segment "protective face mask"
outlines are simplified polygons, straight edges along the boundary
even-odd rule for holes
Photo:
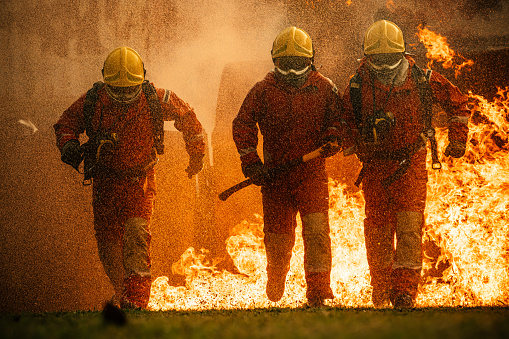
[[[389,73],[396,69],[401,63],[403,59],[401,59],[395,63],[391,65],[384,64],[380,65],[378,65],[368,60],[368,63],[371,68],[377,72],[382,73]]]
[[[393,84],[394,86],[398,86],[402,85],[405,81],[407,77],[407,72],[409,65],[407,59],[403,58],[391,66],[385,67],[381,67],[380,70],[368,63],[368,66],[372,71],[378,80],[379,81],[384,84]],[[376,65],[380,67],[380,65]]]
[[[141,92],[141,85],[133,87],[113,87],[106,84],[106,90],[109,96],[114,100],[122,104],[127,104],[131,103],[137,99]]]
[[[292,75],[300,76],[307,72],[310,68],[311,67],[310,65],[298,71],[293,69],[288,69],[290,70],[286,71],[278,67],[276,67],[276,70],[283,75],[287,76],[288,75]]]
[[[287,71],[285,71],[281,72],[276,66],[276,76],[282,80],[284,82],[294,87],[298,88],[302,86],[306,81],[308,77],[311,70],[310,66],[300,71],[296,71],[292,69]]]

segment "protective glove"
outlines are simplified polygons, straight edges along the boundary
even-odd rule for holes
[[[190,156],[189,164],[185,171],[187,172],[188,176],[188,178],[191,178],[202,170],[203,166],[203,159],[204,155],[202,154],[198,154]]]
[[[61,160],[65,163],[71,166],[78,171],[78,168],[83,159],[81,150],[80,149],[80,144],[78,140],[73,139],[65,143],[61,150]]]
[[[460,141],[455,140],[451,140],[446,149],[444,153],[445,156],[450,156],[454,158],[461,158],[465,153],[466,148],[466,144]]]
[[[322,158],[327,158],[333,156],[341,150],[341,144],[339,139],[338,136],[334,135],[330,135],[322,139],[320,144],[323,145],[323,146],[320,152]]]
[[[243,174],[247,177],[251,179],[253,184],[259,186],[263,186],[269,183],[271,180],[270,174],[268,168],[260,161],[252,164],[248,166],[242,168]]]

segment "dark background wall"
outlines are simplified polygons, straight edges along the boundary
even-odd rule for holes
[[[312,36],[317,53],[316,62],[322,73],[332,79],[342,92],[362,55],[362,37],[376,15],[392,16],[405,31],[410,51],[416,53],[418,60],[424,62],[423,49],[414,35],[417,24],[426,24],[430,29],[447,37],[453,49],[476,62],[471,71],[456,78],[450,71],[434,64],[465,91],[470,89],[487,96],[493,96],[497,86],[508,86],[508,1],[396,1],[388,6],[385,0],[353,0],[350,5],[340,0],[306,1],[231,0],[143,1],[66,1],[62,0],[24,1],[6,0],[0,6],[0,194],[0,311],[48,311],[98,308],[113,292],[98,260],[93,233],[90,187],[81,186],[82,176],[60,162],[51,127],[64,110],[100,78],[100,69],[108,52],[117,46],[128,45],[140,53],[147,69],[147,77],[159,87],[171,89],[194,107],[210,138],[207,166],[197,182],[186,177],[184,172],[187,160],[180,134],[170,130],[166,137],[167,154],[161,158],[157,175],[159,191],[152,228],[153,240],[154,276],[167,275],[174,284],[182,284],[182,279],[171,274],[171,266],[189,246],[209,246],[219,252],[229,229],[241,218],[248,218],[260,208],[258,191],[249,189],[231,205],[219,205],[215,193],[242,179],[229,136],[229,125],[248,89],[271,68],[270,50],[273,39],[281,29],[291,25],[302,27]],[[38,130],[34,132],[19,120],[31,121]],[[333,170],[346,160],[335,158]],[[336,171],[334,175],[343,179],[350,175]]]

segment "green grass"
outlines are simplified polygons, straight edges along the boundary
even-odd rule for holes
[[[407,310],[378,310],[367,308],[281,309],[275,308],[248,310],[221,310],[180,312],[174,311],[159,312],[139,311],[127,311],[127,325],[121,326],[106,323],[103,318],[101,312],[83,311],[34,314],[0,314],[0,338],[6,338],[189,338],[363,338],[425,338],[429,339],[438,338],[448,339],[461,338],[509,338],[509,308],[427,308]]]

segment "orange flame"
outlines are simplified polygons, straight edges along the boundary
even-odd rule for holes
[[[475,113],[469,122],[469,143],[464,157],[460,159],[442,159],[443,169],[439,171],[429,170],[425,238],[433,239],[443,251],[435,264],[425,258],[423,272],[442,262],[450,263],[441,277],[428,277],[421,285],[417,303],[419,307],[489,306],[508,305],[509,301],[508,243],[509,227],[508,219],[509,197],[509,148],[506,144],[509,138],[509,88],[500,89],[492,103],[480,96],[469,93],[469,97],[474,106]],[[302,306],[306,302],[303,266],[303,245],[299,223],[290,271],[287,277],[285,296],[277,303],[270,302],[265,295],[266,273],[266,260],[263,242],[263,218],[256,215],[256,222],[250,223],[245,221],[234,227],[227,242],[227,249],[239,270],[247,276],[234,275],[225,271],[220,272],[202,263],[203,253],[197,253],[190,247],[173,266],[174,273],[186,275],[186,287],[173,287],[168,285],[168,277],[159,277],[153,282],[149,309],[156,310],[249,309],[277,306],[294,308]],[[328,305],[346,307],[371,307],[369,277],[363,235],[364,201],[362,193],[346,194],[342,183],[330,181],[330,219],[333,261],[331,284],[335,297]],[[437,143],[441,155],[447,145],[447,131],[437,127]],[[504,142],[495,141],[494,135]],[[429,156],[428,169],[432,165]]]
[[[446,38],[424,27],[419,26],[417,34],[420,40],[425,46],[427,50],[426,56],[430,60],[426,66],[431,69],[434,60],[441,62],[444,68],[454,68],[456,78],[461,73],[461,69],[467,66],[473,66],[473,61],[467,59],[460,55],[455,53],[449,46]],[[463,60],[461,64],[456,63],[455,58]]]
[[[447,160],[443,162],[444,169],[440,172],[431,172],[428,191],[427,212],[428,236],[438,241],[444,252],[442,260],[447,259],[453,264],[444,272],[443,280],[448,284],[439,284],[435,281],[425,287],[426,292],[439,288],[443,292],[438,298],[422,293],[421,302],[442,305],[482,306],[489,305],[507,305],[509,298],[509,286],[507,246],[507,238],[509,230],[507,220],[507,210],[509,203],[509,162],[507,147],[498,145],[492,136],[496,135],[506,144],[508,140],[509,126],[509,88],[500,90],[492,103],[480,96],[469,93],[469,97],[475,104],[474,112],[481,117],[481,122],[476,124],[469,122],[469,140],[473,140],[467,147],[467,151],[464,157],[458,160]],[[446,131],[439,131],[438,138],[439,147],[444,149],[446,144]]]

